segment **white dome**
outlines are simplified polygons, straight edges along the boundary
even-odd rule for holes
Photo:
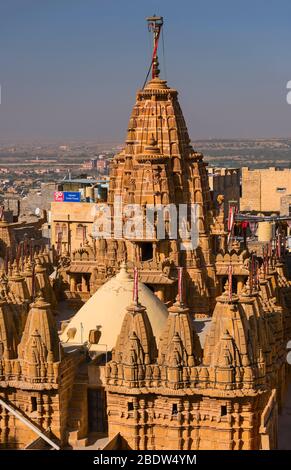
[[[89,331],[98,329],[102,333],[97,345],[92,345],[91,349],[100,351],[111,350],[115,347],[116,341],[121,329],[123,319],[125,315],[127,307],[132,303],[133,293],[133,280],[127,272],[124,265],[118,274],[109,280],[98,289],[95,293],[81,308],[74,316],[69,323],[60,337],[62,342],[69,344],[82,344],[89,340]],[[146,307],[148,316],[157,342],[158,342],[165,326],[168,315],[168,311],[166,307],[145,284],[139,282],[139,302]],[[73,338],[69,338],[67,333],[69,329],[77,329]]]

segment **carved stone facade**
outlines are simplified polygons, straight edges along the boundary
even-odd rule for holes
[[[113,218],[112,231],[115,237],[111,239],[93,239],[98,235],[92,231],[92,242],[84,241],[83,246],[73,252],[70,266],[67,272],[70,278],[70,292],[78,293],[80,297],[86,299],[86,292],[92,294],[111,275],[115,273],[121,261],[126,260],[130,270],[134,266],[138,267],[141,281],[149,285],[159,298],[168,305],[173,304],[177,293],[177,266],[183,266],[187,274],[185,279],[188,304],[192,314],[197,316],[210,316],[213,310],[217,293],[217,283],[215,273],[215,262],[212,244],[211,226],[214,222],[206,165],[203,161],[203,156],[192,148],[185,122],[177,97],[177,91],[169,87],[166,82],[157,77],[149,82],[138,94],[129,122],[125,147],[113,160],[109,174],[108,204],[112,207],[112,218],[119,203],[122,216],[119,222],[124,226],[131,223],[133,213],[124,213],[124,207],[128,204],[139,204],[144,230],[138,238],[131,238],[129,233],[118,234],[117,217]],[[146,205],[152,205],[172,208],[177,222],[181,203],[189,210],[185,217],[185,229],[189,230],[191,226],[189,209],[193,203],[198,205],[198,222],[199,246],[189,250],[189,242],[185,234],[178,232],[177,236],[171,237],[172,223],[166,208],[164,220],[165,236],[160,239],[157,227],[158,222],[157,218],[163,216],[156,214],[152,224],[151,236],[145,235]]]
[[[167,324],[156,353],[155,345],[150,348],[152,355],[148,354],[149,346],[154,341],[145,310],[142,306],[136,305],[129,308],[122,327],[111,362],[107,364],[106,372],[109,431],[109,439],[119,433],[133,450],[171,449],[186,450],[210,449],[247,450],[277,448],[277,415],[286,382],[286,361],[284,355],[285,340],[282,325],[282,305],[275,305],[271,284],[276,283],[276,274],[272,273],[263,285],[262,290],[251,292],[247,282],[239,297],[234,294],[229,299],[229,288],[218,298],[204,345],[203,353],[188,310],[182,303],[175,303],[170,310]],[[288,290],[290,297],[290,284]]]
[[[27,259],[22,267],[23,272],[19,271],[16,263],[10,267],[8,276],[2,272],[1,279],[0,322],[0,398],[5,404],[10,406],[18,415],[11,414],[0,402],[0,448],[24,448],[38,438],[37,434],[24,422],[19,417],[23,416],[40,430],[63,444],[67,438],[67,411],[74,378],[76,363],[76,357],[64,355],[59,339],[55,319],[49,301],[55,303],[54,292],[50,284],[44,263],[46,257],[44,253],[42,256],[33,258],[36,272],[34,282],[38,295],[35,301],[30,303],[32,299],[31,262]]]

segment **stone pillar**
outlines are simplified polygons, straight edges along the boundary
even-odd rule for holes
[[[82,292],[88,292],[88,288],[87,281],[85,275],[82,275]]]
[[[154,262],[157,262],[157,246],[156,242],[153,242],[153,258]]]
[[[237,279],[237,294],[240,294],[244,286],[244,277],[242,276],[238,276]]]
[[[70,277],[70,290],[71,292],[75,292],[77,290],[76,279],[74,274],[71,274]]]

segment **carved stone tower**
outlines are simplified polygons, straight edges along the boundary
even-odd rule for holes
[[[150,228],[146,233],[145,224],[139,235],[133,238],[129,232],[119,234],[115,225],[115,237],[126,241],[126,255],[129,266],[136,265],[139,269],[141,280],[150,286],[160,299],[169,304],[174,302],[177,291],[177,266],[183,266],[186,270],[186,283],[187,301],[191,314],[206,316],[210,315],[214,307],[216,291],[216,283],[214,265],[211,249],[210,225],[213,221],[212,207],[206,167],[202,154],[194,151],[192,147],[176,90],[168,86],[166,81],[159,78],[156,53],[158,44],[159,30],[162,26],[162,18],[155,17],[148,19],[154,32],[154,51],[152,61],[152,79],[137,93],[136,100],[129,122],[125,147],[113,160],[110,172],[110,182],[108,200],[110,204],[119,203],[123,209],[126,204],[138,205],[141,214],[136,214],[133,208],[123,215],[123,223],[134,221],[135,229],[139,219],[148,221]],[[191,219],[191,204],[193,212],[196,203],[197,217],[196,231],[199,236],[197,245],[189,240],[189,233],[192,227],[194,237],[194,224]],[[146,209],[150,205],[155,205],[156,212],[151,220]],[[108,258],[112,258],[112,241],[107,241]],[[104,245],[104,240],[97,240],[97,254]],[[163,222],[164,236],[158,234]],[[172,226],[175,221],[178,227],[177,233]],[[157,215],[158,208],[162,209]]]

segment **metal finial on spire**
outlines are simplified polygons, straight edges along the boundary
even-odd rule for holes
[[[148,23],[148,30],[153,33],[153,50],[151,66],[152,70],[152,77],[153,79],[159,76],[160,71],[158,67],[159,67],[157,52],[160,35],[163,24],[163,17],[158,16],[154,15],[154,16],[146,18],[146,19]]]
[[[134,278],[133,295],[133,300],[134,304],[138,305],[138,268],[135,267],[134,270]]]

